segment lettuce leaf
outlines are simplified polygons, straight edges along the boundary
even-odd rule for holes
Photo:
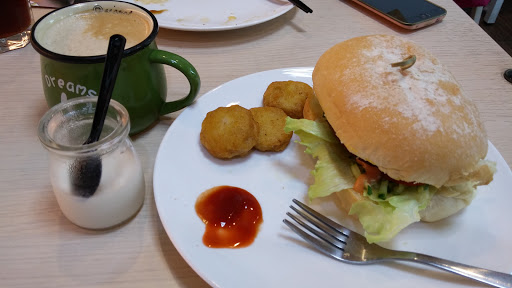
[[[352,189],[356,179],[350,168],[354,161],[350,153],[340,141],[328,123],[324,121],[313,121],[305,119],[297,119],[287,118],[285,129],[286,133],[292,131],[300,137],[300,144],[306,146],[305,153],[312,155],[317,161],[312,173],[314,177],[314,184],[309,187],[308,192],[310,199],[327,196],[333,193],[346,189]],[[409,187],[397,195],[391,194],[383,200],[376,197],[365,194],[362,200],[353,204],[349,214],[357,216],[365,231],[365,236],[370,243],[390,240],[400,231],[409,225],[420,220],[419,211],[425,209],[435,193],[435,188],[426,186]]]
[[[324,197],[341,190],[353,187],[355,180],[350,168],[351,163],[350,154],[346,148],[340,142],[327,122],[313,121],[305,119],[294,119],[287,117],[286,122],[285,131],[288,132],[292,131],[302,139],[299,143],[306,146],[305,153],[310,154],[318,160],[312,173],[315,179],[314,184],[309,187],[308,194],[311,199],[319,197]]]
[[[385,200],[366,198],[353,204],[348,215],[357,215],[365,231],[365,236],[369,243],[387,241],[393,238],[396,234],[409,225],[420,220],[420,211],[426,208],[435,193],[435,188],[427,186],[422,186],[418,187],[411,187],[405,190],[401,194],[397,195],[388,196]]]

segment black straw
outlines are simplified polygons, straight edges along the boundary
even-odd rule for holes
[[[289,2],[290,2],[297,7],[303,11],[307,13],[311,13],[314,11],[300,0],[289,0]]]

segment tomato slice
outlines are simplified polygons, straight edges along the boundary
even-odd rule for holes
[[[380,179],[383,173],[375,166],[359,158],[356,158],[356,162],[360,165],[362,166],[365,171],[364,172],[367,176],[369,181],[376,181]]]
[[[359,158],[356,158],[356,162],[363,167],[364,171],[363,173],[358,176],[354,185],[353,189],[357,192],[361,194],[363,194],[364,190],[366,184],[380,180],[383,174],[377,167]]]
[[[390,177],[386,174],[379,170],[378,167],[360,158],[356,158],[356,162],[364,169],[364,172],[360,175],[357,178],[353,188],[357,192],[363,194],[364,190],[366,184],[370,184],[372,182],[379,181],[383,176],[387,180],[399,184],[406,186],[418,186],[425,185],[422,183],[408,182],[394,179]]]

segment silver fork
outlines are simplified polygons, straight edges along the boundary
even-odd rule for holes
[[[364,237],[346,228],[324,216],[314,210],[296,199],[292,200],[297,206],[290,206],[300,217],[288,212],[286,214],[303,228],[311,233],[306,232],[286,219],[282,220],[286,225],[296,233],[315,247],[322,252],[342,262],[353,264],[372,264],[377,262],[393,260],[402,261],[415,262],[428,265],[479,281],[495,287],[512,287],[512,275],[458,263],[418,253],[392,250],[384,248],[375,244],[369,244]]]

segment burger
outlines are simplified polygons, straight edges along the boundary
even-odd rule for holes
[[[371,35],[349,39],[330,48],[319,59],[312,74],[314,97],[309,97],[304,108],[305,119],[287,119],[286,130],[294,132],[306,148],[305,152],[317,159],[313,172],[315,182],[308,189],[309,198],[313,199],[334,194],[339,202],[338,206],[361,223],[365,236],[369,242],[389,241],[400,231],[412,223],[420,221],[432,222],[451,216],[470,204],[475,196],[477,186],[491,183],[496,164],[485,159],[488,147],[488,140],[476,106],[464,93],[455,78],[430,52],[416,44],[400,37],[387,35]]]

